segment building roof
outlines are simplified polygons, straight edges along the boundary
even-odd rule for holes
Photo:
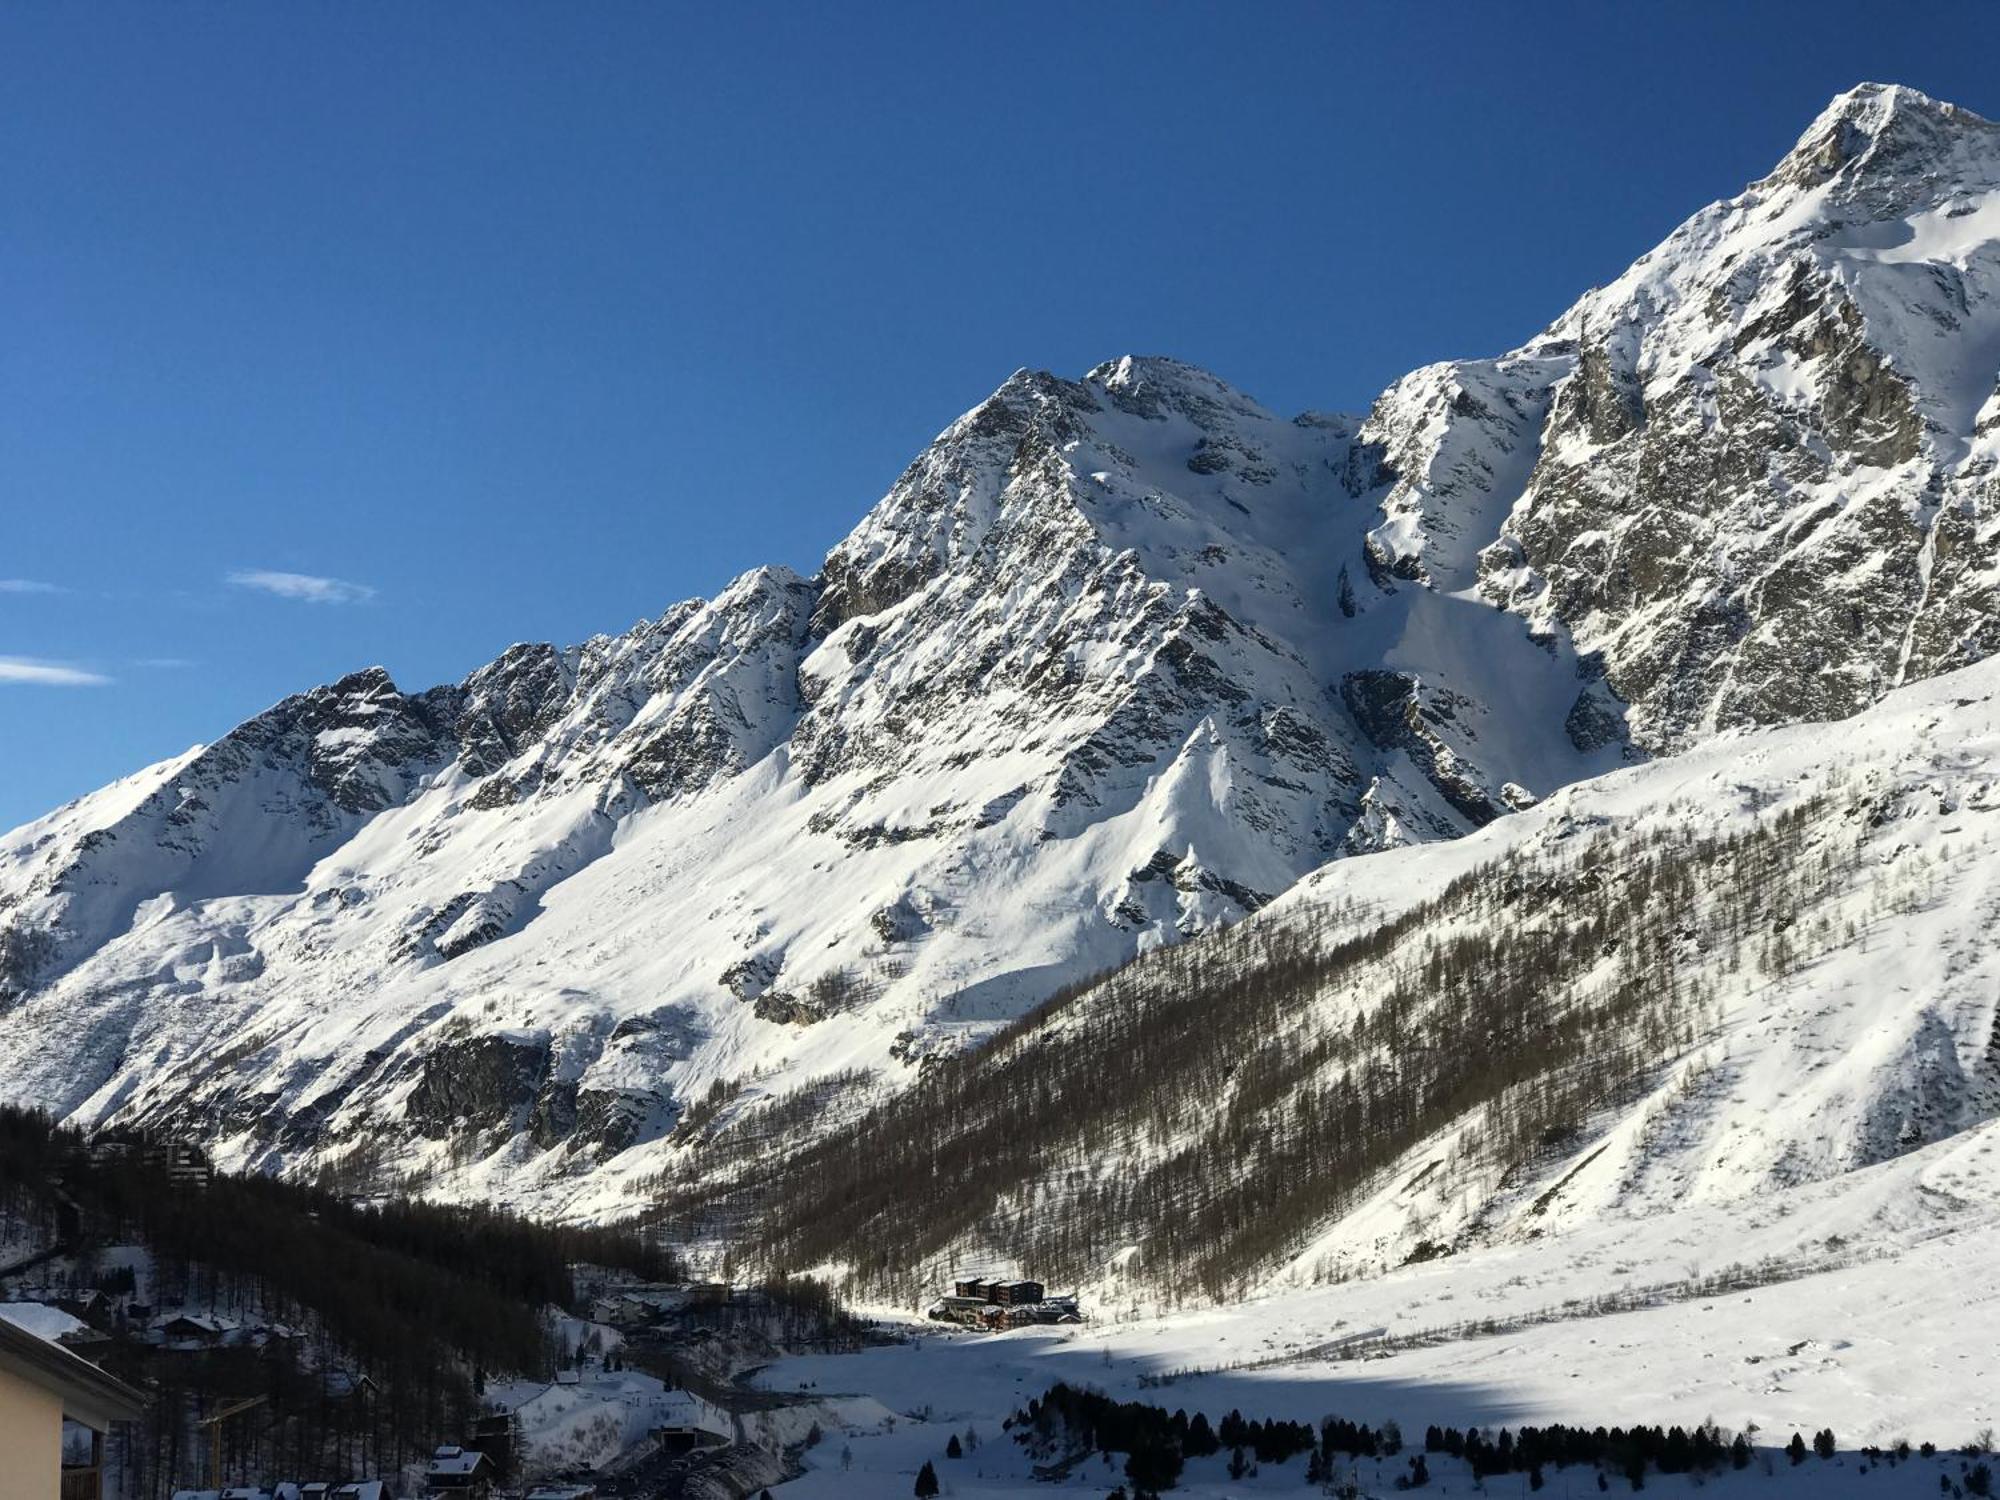
[[[215,1315],[194,1313],[181,1313],[166,1321],[162,1326],[169,1330],[179,1326],[191,1327],[201,1332],[218,1335],[234,1330],[238,1326],[233,1320]]]
[[[726,1437],[730,1434],[732,1425],[726,1413],[691,1393],[678,1390],[670,1390],[663,1393],[656,1405],[655,1425],[663,1429],[688,1428],[714,1433]]]
[[[136,1419],[143,1413],[147,1400],[145,1394],[61,1347],[0,1318],[0,1368],[43,1387],[60,1396],[64,1417],[101,1432],[119,1421]]]
[[[460,1476],[474,1474],[482,1463],[488,1462],[485,1452],[451,1447],[438,1449],[430,1463],[428,1472],[432,1475]]]
[[[44,1339],[54,1341],[89,1326],[81,1320],[58,1306],[41,1302],[24,1301],[0,1303],[0,1318]]]

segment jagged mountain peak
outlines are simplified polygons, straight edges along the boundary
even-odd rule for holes
[[[1127,356],[1096,365],[1083,377],[1086,384],[1105,392],[1112,404],[1122,411],[1154,419],[1176,414],[1208,428],[1239,422],[1267,423],[1278,419],[1259,403],[1208,370],[1168,356]]]
[[[1907,173],[1938,164],[1956,145],[1969,144],[1991,148],[1998,132],[1991,121],[1952,103],[1941,101],[1907,85],[1864,82],[1834,97],[1759,187],[1781,185],[1811,188],[1842,174]]]

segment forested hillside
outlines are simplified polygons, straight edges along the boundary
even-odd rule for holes
[[[1856,720],[1836,742],[1815,728],[1756,735],[1581,787],[1457,845],[1336,865],[1283,906],[1235,929],[1155,954],[1051,1000],[980,1055],[933,1064],[906,1090],[787,1160],[743,1152],[763,1117],[749,1107],[697,1157],[661,1212],[676,1234],[734,1240],[739,1264],[847,1268],[871,1292],[918,1299],[956,1263],[997,1261],[1064,1285],[1119,1273],[1165,1299],[1240,1295],[1275,1274],[1341,1279],[1506,1236],[1536,1236],[1591,1212],[1649,1212],[1684,1194],[1740,1196],[1877,1162],[1985,1119],[2000,1105],[2000,1056],[1982,941],[1993,895],[1982,826],[1997,768],[1991,668],[1981,667]]]
[[[128,1496],[163,1494],[192,1452],[189,1418],[231,1399],[262,1397],[262,1406],[228,1430],[228,1463],[233,1473],[381,1473],[464,1435],[487,1376],[551,1373],[560,1358],[549,1313],[575,1303],[571,1267],[581,1261],[668,1279],[677,1266],[629,1230],[548,1228],[497,1209],[396,1201],[358,1202],[326,1190],[260,1177],[215,1176],[204,1188],[173,1180],[143,1153],[144,1138],[111,1134],[91,1142],[30,1112],[0,1108],[0,1222],[48,1256],[9,1285],[84,1309],[107,1342],[90,1345],[91,1356],[154,1393],[145,1423],[120,1434],[115,1458],[129,1477]],[[170,1312],[208,1318],[243,1335],[189,1347],[147,1336]]]

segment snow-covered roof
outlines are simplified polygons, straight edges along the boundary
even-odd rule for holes
[[[52,1341],[88,1327],[84,1322],[59,1308],[36,1302],[0,1303],[0,1318],[36,1336]]]
[[[218,1335],[232,1330],[239,1326],[233,1320],[213,1314],[181,1313],[165,1321],[163,1326],[169,1329],[181,1325],[189,1326],[201,1331]]]
[[[657,1403],[656,1425],[669,1428],[681,1427],[728,1435],[731,1425],[729,1417],[718,1408],[688,1392],[675,1390],[664,1392]]]

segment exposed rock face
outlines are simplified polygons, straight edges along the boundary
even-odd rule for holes
[[[574,1123],[574,1090],[570,1091],[566,1105],[542,1096],[551,1058],[547,1037],[507,1033],[488,1034],[440,1043],[423,1055],[418,1081],[407,1098],[406,1116],[421,1134],[436,1139],[460,1130],[512,1132],[528,1119],[547,1134],[550,1121],[561,1118],[564,1130]]]
[[[1573,367],[1557,381],[1535,466],[1483,560],[1482,591],[1548,628],[1564,630],[1603,666],[1638,739],[1652,750],[1682,746],[1719,727],[1851,714],[1897,684],[1966,664],[1990,651],[1994,595],[1993,477],[2000,450],[1987,424],[2000,348],[2000,127],[1906,89],[1867,85],[1834,102],[1770,178],[1696,216],[1612,286],[1591,294],[1518,357],[1571,357]]]
[[[1468,832],[1571,781],[1734,725],[1849,713],[1902,683],[1990,654],[1999,638],[1994,510],[2000,494],[2000,147],[1995,126],[1906,90],[1866,86],[1836,101],[1770,177],[1705,211],[1514,354],[1414,371],[1365,417],[1277,417],[1209,374],[1168,359],[1118,359],[1075,380],[1022,371],[938,437],[810,578],[765,568],[613,637],[511,648],[458,684],[406,695],[376,668],[283,702],[220,739],[0,839],[0,1092],[85,1118],[198,1120],[230,1159],[289,1169],[376,1135],[403,1170],[449,1174],[453,1120],[510,1133],[509,1183],[564,1207],[587,1170],[609,1183],[655,1172],[682,1104],[753,1075],[763,1090],[973,1044],[1068,979],[1244,916],[1330,858]],[[511,1039],[547,1036],[539,1064]]]

